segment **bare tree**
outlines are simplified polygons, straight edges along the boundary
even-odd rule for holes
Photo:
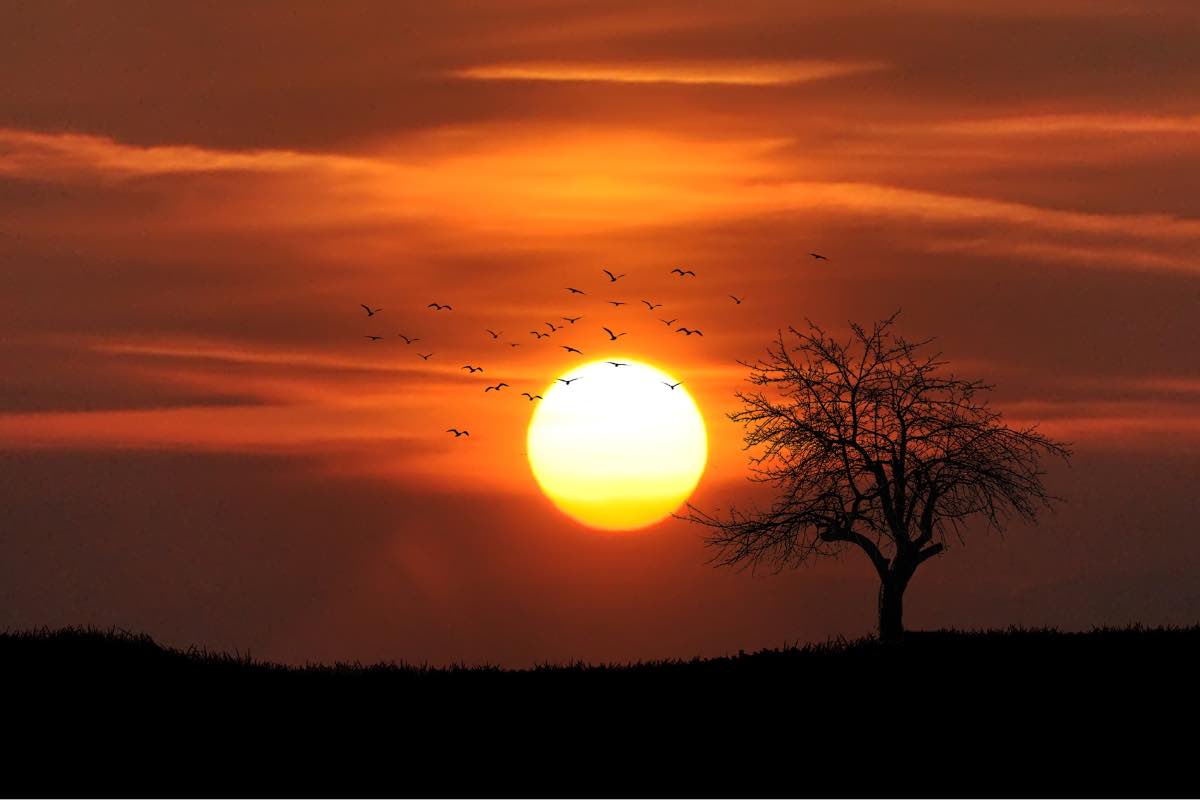
[[[866,554],[879,576],[878,623],[880,640],[895,641],[903,636],[903,595],[917,567],[943,551],[949,534],[961,539],[968,519],[976,516],[998,531],[1009,515],[1031,521],[1053,499],[1043,487],[1039,455],[1070,456],[1069,445],[1051,440],[1033,428],[1009,428],[979,395],[993,387],[946,373],[939,353],[923,354],[931,340],[909,342],[892,332],[897,313],[868,329],[851,323],[853,335],[843,344],[809,321],[806,332],[791,328],[769,347],[764,358],[747,365],[754,390],[736,394],[744,408],[727,416],[744,425],[746,450],[757,449],[751,460],[751,480],[777,485],[780,492],[768,510],[730,510],[727,517],[712,516],[689,504],[685,518],[711,528],[708,544],[718,549],[713,561],[719,565],[768,565],[779,570],[856,546]]]

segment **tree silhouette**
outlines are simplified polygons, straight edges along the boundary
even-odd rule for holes
[[[992,386],[944,373],[940,353],[922,355],[930,340],[909,342],[892,332],[897,313],[867,329],[852,322],[849,342],[841,343],[810,321],[806,332],[791,328],[768,347],[766,357],[748,364],[753,391],[736,393],[744,408],[727,416],[744,425],[746,450],[757,449],[751,457],[751,480],[774,484],[780,491],[768,510],[730,510],[727,517],[715,517],[689,504],[684,518],[711,528],[707,543],[717,549],[717,565],[768,565],[779,570],[855,546],[866,554],[879,576],[878,623],[880,640],[897,641],[903,636],[903,594],[918,566],[944,551],[948,535],[962,538],[968,518],[980,517],[996,531],[1010,515],[1030,521],[1053,499],[1043,487],[1039,455],[1070,456],[1069,445],[1051,440],[1033,428],[1009,428],[980,395]]]

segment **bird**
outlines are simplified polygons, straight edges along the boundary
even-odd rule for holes
[[[607,269],[602,270],[608,276],[611,282],[616,282],[620,278],[625,277],[625,274],[615,275]]]
[[[466,435],[466,436],[470,436],[469,431],[463,430],[461,431],[455,428],[451,428],[446,431],[454,434],[456,438]]]
[[[623,332],[620,334],[616,334],[610,329],[606,327],[602,328],[607,332],[609,336],[611,341],[615,341],[621,336],[627,335],[627,332]]]
[[[573,347],[563,345],[562,348],[567,351],[576,353],[582,355],[582,352],[577,349]]]
[[[527,392],[523,392],[522,395],[526,397],[531,401],[535,399],[545,399],[540,395],[532,395]]]
[[[611,364],[615,367],[626,366],[630,365],[629,364],[624,362],[618,362],[608,361],[610,362],[605,362]]]
[[[586,292],[583,291],[576,288],[570,287],[563,287],[568,291],[574,294],[586,295]]]
[[[461,368],[467,370],[471,373],[480,372],[484,371],[482,367],[478,367],[470,365],[465,365]]]
[[[507,346],[514,347],[519,347],[520,345],[519,343],[511,342],[507,344],[509,345]]]
[[[382,340],[382,336],[369,335],[365,335],[365,338],[367,338],[372,341],[375,341]]]
[[[506,387],[509,385],[503,382],[493,386],[489,386],[484,389],[485,393],[494,390],[499,391],[502,387]]]
[[[694,334],[703,336],[702,332],[697,329],[687,329],[686,327],[682,327],[678,329],[677,328],[676,332],[682,332],[689,336]]]
[[[659,318],[667,327],[671,327],[673,325],[677,322],[678,318],[670,320],[666,320]]]
[[[611,304],[618,308],[622,305],[628,304],[624,301],[607,301]]]
[[[813,260],[830,260],[825,256],[815,252],[810,252],[809,255],[815,259]]]
[[[431,308],[436,311],[445,310],[453,310],[451,306],[434,303],[430,303],[426,308]]]
[[[573,382],[579,380],[579,376],[571,379],[565,379],[559,378],[555,380],[563,383],[568,386]]]
[[[557,330],[561,329],[562,326],[556,326],[550,322],[544,322],[551,330],[551,334]]]
[[[380,308],[372,308],[365,304],[359,304],[366,312],[368,317],[374,316],[377,313],[384,309]]]
[[[683,382],[678,382],[674,384],[664,381],[662,383],[672,390],[678,387]]]
[[[689,275],[695,277],[696,273],[691,270],[684,270],[677,268],[671,271],[672,274],[678,274],[682,277]]]
[[[539,339],[547,337],[551,334],[543,334],[538,331],[530,331],[530,333]]]
[[[744,298],[739,298],[731,294],[729,295],[735,302],[735,303],[739,305],[742,304]]]
[[[488,334],[495,340],[503,333],[503,331],[499,332],[494,332],[489,329],[485,329]]]
[[[583,318],[581,316],[572,318],[570,317],[562,317],[562,319],[572,324]]]
[[[433,354],[434,353],[426,354],[422,354],[418,353],[419,357],[427,361]]]
[[[662,307],[662,304],[655,304],[650,302],[646,300],[640,301],[647,305],[649,310],[652,311],[656,308]]]
[[[420,338],[410,338],[405,335],[401,333],[397,337],[404,339],[406,345],[410,345],[415,342],[420,341]]]

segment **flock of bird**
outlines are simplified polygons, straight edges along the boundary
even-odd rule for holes
[[[542,323],[548,332],[536,329],[528,332],[538,341],[549,338],[558,332],[572,328],[583,319],[584,315],[570,316],[560,316],[561,325],[551,321]],[[688,337],[705,335],[700,329],[681,326],[675,327],[680,318],[668,319],[657,317],[668,328]],[[624,331],[618,332],[607,326],[600,326],[606,335],[609,343],[616,342],[629,333]],[[425,308],[433,313],[454,312],[450,304],[431,302]],[[697,278],[696,271],[688,269],[676,268],[668,273],[682,279]],[[614,273],[607,269],[601,269],[611,286],[626,277],[626,273]],[[368,318],[374,318],[385,309],[360,303]],[[500,393],[503,388],[511,388],[508,383],[498,382],[483,389],[484,393],[495,392]],[[412,337],[399,332],[397,336],[408,347],[422,341],[420,337]],[[465,364],[461,368],[472,375],[484,372],[484,367],[473,364]],[[445,430],[456,438],[470,435],[469,430],[452,427]],[[664,304],[642,299],[641,303],[652,313]],[[543,399],[541,395],[526,391],[519,393],[530,402]],[[558,346],[567,352],[583,356],[583,351],[573,346],[564,344]],[[587,292],[576,287],[563,287],[571,295],[588,296]],[[630,303],[620,300],[605,301],[617,310]],[[484,330],[497,343],[504,331]],[[369,342],[383,341],[384,336],[372,334],[363,334]],[[419,351],[415,354],[425,362],[434,356],[435,352],[423,353]],[[828,257],[811,251],[810,256],[817,261],[828,261]],[[556,380],[568,386],[581,378],[577,377],[570,378]],[[739,306],[743,304],[745,298],[729,294],[730,298]],[[673,391],[683,382],[671,383],[663,381],[664,385]],[[615,368],[630,365],[625,362],[607,361]],[[520,342],[506,341],[507,347],[514,348],[522,346]]]

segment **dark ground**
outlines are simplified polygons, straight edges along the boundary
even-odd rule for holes
[[[290,668],[226,655],[162,648],[147,637],[114,632],[67,630],[0,634],[5,693],[6,776],[22,783],[4,794],[471,795],[1174,796],[1196,796],[1200,755],[1200,627],[1181,629],[1109,629],[1080,633],[1033,630],[911,633],[902,645],[888,647],[869,639],[715,659],[598,666],[576,665],[520,670],[343,665]]]

